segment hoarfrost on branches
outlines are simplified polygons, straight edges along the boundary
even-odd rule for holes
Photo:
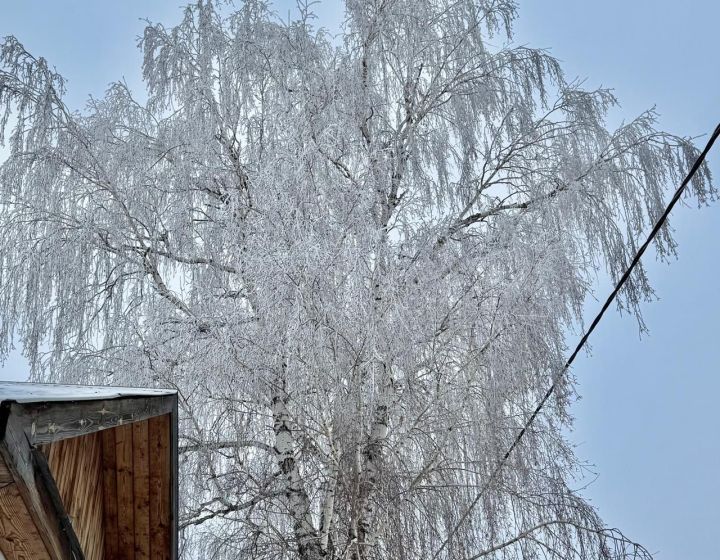
[[[595,271],[603,266],[616,280],[635,251],[635,239],[662,210],[665,188],[679,179],[697,153],[689,141],[657,130],[652,110],[614,131],[605,127],[606,112],[617,103],[610,90],[589,91],[565,79],[558,62],[546,52],[514,45],[510,34],[517,7],[512,0],[347,0],[343,34],[334,38],[316,27],[310,5],[300,4],[296,20],[282,23],[261,0],[248,0],[234,7],[202,0],[187,7],[178,26],[148,25],[141,43],[148,100],[140,101],[120,82],[78,113],[63,103],[63,79],[45,60],[31,56],[15,38],[6,38],[0,53],[0,130],[11,154],[0,168],[0,351],[6,354],[17,336],[38,378],[88,383],[175,387],[180,391],[182,553],[188,558],[318,559],[523,558],[644,558],[648,552],[602,524],[595,511],[570,487],[580,466],[563,434],[573,379],[557,378],[559,391],[495,481],[488,477],[563,363],[565,333],[580,325],[580,310]],[[622,305],[634,314],[652,289],[641,269],[625,289]],[[700,203],[713,195],[706,170],[692,185]],[[657,244],[661,257],[674,252],[673,240],[666,228]],[[487,489],[464,523],[458,522],[482,487]]]

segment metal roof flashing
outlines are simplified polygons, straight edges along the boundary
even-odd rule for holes
[[[148,397],[174,395],[176,391],[168,389],[153,389],[107,386],[96,386],[61,384],[31,383],[26,382],[0,381],[0,402],[7,401],[22,403],[72,401],[105,400],[127,397]]]

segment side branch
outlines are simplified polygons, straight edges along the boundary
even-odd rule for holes
[[[618,529],[600,528],[595,528],[584,526],[572,521],[566,520],[554,520],[538,524],[520,533],[516,536],[509,540],[484,550],[468,558],[467,560],[477,560],[492,554],[510,546],[514,545],[523,540],[528,539],[538,542],[533,534],[540,530],[549,528],[553,526],[562,525],[570,526],[578,531],[593,534],[603,540],[608,539],[624,549],[629,547],[633,550],[628,556],[634,558],[639,558],[651,560],[652,556],[643,546],[626,538]],[[621,557],[625,557],[624,553]]]

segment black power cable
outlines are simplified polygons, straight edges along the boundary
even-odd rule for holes
[[[555,379],[561,377],[570,367],[603,317],[607,310],[614,301],[635,268],[639,263],[646,250],[655,238],[667,220],[671,212],[682,196],[687,186],[702,165],[707,155],[720,134],[720,123],[713,132],[705,147],[682,182],[644,242],[639,248],[629,266],[625,271],[606,300],[602,307],[562,368],[558,373]],[[548,389],[491,474],[487,481],[463,514],[454,528],[433,556],[432,560],[436,559],[465,521],[503,467],[514,450],[519,444],[556,389],[557,381],[554,381]]]

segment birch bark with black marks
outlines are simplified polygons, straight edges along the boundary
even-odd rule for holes
[[[325,556],[325,551],[321,544],[317,531],[314,525],[310,500],[299,469],[297,444],[293,432],[293,421],[288,408],[289,397],[287,393],[284,372],[286,366],[283,363],[283,375],[276,380],[271,399],[271,407],[273,422],[273,431],[275,435],[275,451],[276,461],[284,489],[286,504],[292,523],[294,537],[297,543],[298,555],[301,560],[319,560]]]
[[[382,376],[385,381],[379,402],[374,408],[370,430],[367,440],[361,453],[361,469],[359,479],[357,535],[357,547],[355,559],[359,560],[372,557],[372,550],[376,543],[378,536],[375,528],[378,521],[378,489],[384,469],[384,454],[389,428],[389,412],[392,402],[390,394],[391,381],[386,374]]]
[[[320,517],[320,546],[324,554],[332,558],[334,547],[334,541],[332,538],[333,529],[335,518],[335,504],[337,492],[339,460],[340,460],[333,438],[333,432],[330,428],[328,435],[329,443],[329,453],[325,484],[323,489],[324,493]]]

